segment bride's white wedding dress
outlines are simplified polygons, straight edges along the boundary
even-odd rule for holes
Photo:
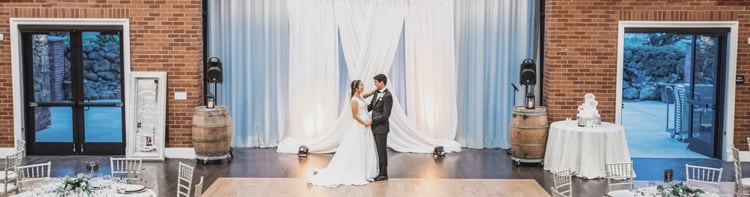
[[[333,157],[327,167],[318,171],[308,179],[308,182],[314,185],[322,186],[335,187],[339,185],[362,185],[367,184],[378,175],[378,161],[376,147],[373,135],[370,128],[368,128],[356,121],[352,121],[350,129],[346,130],[343,138]],[[351,101],[356,101],[358,108],[358,115],[363,121],[367,121],[371,119],[366,107],[366,103],[363,99],[356,97],[352,97]]]

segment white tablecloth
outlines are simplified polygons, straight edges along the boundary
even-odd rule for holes
[[[61,185],[62,180],[58,178],[54,178],[50,179],[45,179],[27,186],[24,186],[24,189],[19,194],[15,194],[15,192],[10,192],[11,196],[16,197],[56,197],[60,195],[55,192],[55,189]],[[147,188],[140,192],[132,193],[125,194],[117,193],[115,189],[106,190],[104,189],[92,188],[92,196],[122,197],[156,197],[157,195],[155,191]],[[116,187],[117,184],[113,184],[112,187]],[[95,182],[98,180],[92,180]],[[106,184],[112,184],[111,182]]]
[[[589,179],[606,177],[606,170],[605,165],[608,163],[631,162],[629,151],[626,140],[625,130],[622,126],[609,123],[603,122],[600,127],[592,128],[578,127],[575,121],[559,121],[551,124],[549,128],[549,132],[544,161],[544,169],[553,172],[570,169],[575,176]]]
[[[129,194],[109,193],[102,194],[98,193],[92,193],[92,196],[123,197],[155,197],[157,196],[155,192],[154,191],[150,189],[146,189],[146,190],[142,192]],[[11,195],[14,197],[38,197],[36,196],[43,197],[56,197],[59,195],[55,193],[43,193],[37,194],[32,191],[28,191],[26,192],[20,193],[16,195]],[[15,194],[13,193],[11,192],[11,194]],[[87,195],[83,195],[81,196],[85,196]]]
[[[609,193],[610,197],[646,197],[661,196],[661,193],[658,192],[657,186],[650,186],[648,187],[635,189],[637,190],[630,193],[626,192],[628,191],[620,192],[611,192]],[[719,193],[708,191],[704,191],[704,193],[699,196],[706,197],[714,197],[729,196],[733,196],[730,194],[724,195],[720,195]],[[664,186],[667,187],[669,186]]]

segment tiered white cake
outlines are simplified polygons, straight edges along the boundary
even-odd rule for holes
[[[591,93],[584,94],[584,103],[578,107],[577,122],[578,126],[597,126],[601,125],[601,117],[597,109],[598,102],[595,100],[595,96]]]

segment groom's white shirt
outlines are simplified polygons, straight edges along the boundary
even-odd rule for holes
[[[376,91],[379,93],[377,93],[377,97],[376,99],[380,100],[378,101],[382,100],[383,95],[384,97],[384,93],[386,89],[385,87],[384,89]]]

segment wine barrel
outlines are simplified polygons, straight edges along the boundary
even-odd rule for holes
[[[514,108],[512,115],[510,131],[511,151],[512,157],[522,159],[532,159],[541,161],[544,157],[549,126],[546,109],[545,107],[538,107],[534,109],[527,109],[522,106]]]
[[[192,131],[193,143],[194,149],[197,157],[201,158],[226,156],[230,154],[230,148],[232,132],[231,120],[230,115],[226,106],[217,106],[214,108],[208,108],[205,106],[199,106],[194,108]]]

